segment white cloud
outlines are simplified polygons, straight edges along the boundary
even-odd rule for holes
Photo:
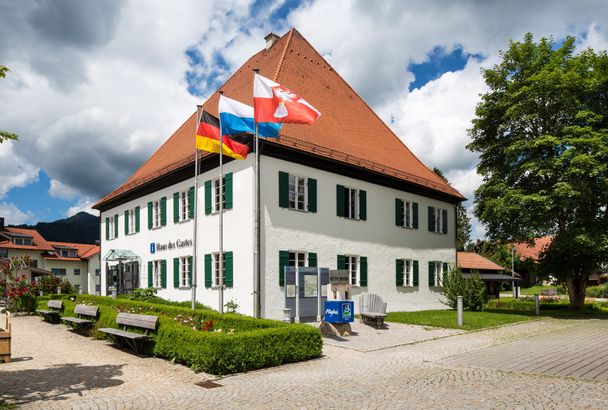
[[[89,197],[84,197],[79,200],[74,206],[70,207],[66,213],[66,217],[70,217],[80,212],[86,212],[93,215],[97,216],[101,215],[99,211],[92,208],[96,201],[96,200]]]
[[[73,199],[78,195],[78,191],[70,187],[55,179],[51,179],[50,184],[49,193],[51,197],[65,199],[69,199],[67,200]]]
[[[15,145],[21,142],[8,141],[0,144],[0,198],[4,197],[11,188],[22,187],[37,180],[38,176],[39,168],[29,162],[30,160],[20,156],[15,151]]]
[[[24,212],[12,203],[0,202],[0,217],[4,217],[6,225],[17,225],[27,223],[34,223],[34,216],[30,211]]]

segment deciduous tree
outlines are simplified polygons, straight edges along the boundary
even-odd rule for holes
[[[1,130],[0,131],[0,143],[1,143],[7,140],[16,140],[19,138],[16,134]],[[6,66],[0,65],[0,78],[2,78],[6,77],[6,72],[10,71]]]

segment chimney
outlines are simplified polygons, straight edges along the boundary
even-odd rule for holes
[[[266,40],[266,44],[265,49],[268,50],[273,46],[280,37],[277,35],[271,32],[264,38]]]

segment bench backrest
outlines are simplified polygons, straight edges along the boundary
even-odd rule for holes
[[[125,313],[119,313],[116,319],[116,323],[119,325],[127,326],[145,329],[151,330],[155,330],[158,322],[158,316],[144,315]]]
[[[558,294],[557,289],[552,288],[550,289],[541,289],[541,295],[544,296],[557,296]]]
[[[386,313],[386,308],[387,304],[383,302],[380,296],[373,294],[362,294],[359,299],[360,312]]]
[[[52,309],[56,309],[61,310],[63,306],[63,301],[61,300],[49,300],[47,304],[48,308]]]
[[[75,306],[74,312],[75,314],[80,315],[92,317],[97,317],[98,311],[98,307],[96,306],[92,306],[80,304]]]

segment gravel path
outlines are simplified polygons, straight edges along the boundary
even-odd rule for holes
[[[608,382],[602,378],[576,377],[582,370],[563,377],[547,372],[530,372],[517,366],[526,352],[530,352],[528,367],[533,363],[546,368],[546,358],[534,363],[535,357],[566,344],[574,351],[583,338],[590,352],[599,338],[605,339],[606,325],[597,321],[552,320],[532,321],[489,330],[461,334],[373,351],[361,351],[325,344],[323,357],[316,360],[236,375],[218,379],[211,375],[196,374],[185,367],[160,359],[138,356],[115,349],[107,343],[73,334],[63,326],[44,323],[38,317],[17,317],[14,321],[13,363],[0,365],[0,398],[20,403],[23,408],[41,409],[96,408],[104,409],[207,408],[430,408],[581,408],[595,409],[608,408]],[[193,384],[206,380],[216,380],[220,387],[208,389]]]

